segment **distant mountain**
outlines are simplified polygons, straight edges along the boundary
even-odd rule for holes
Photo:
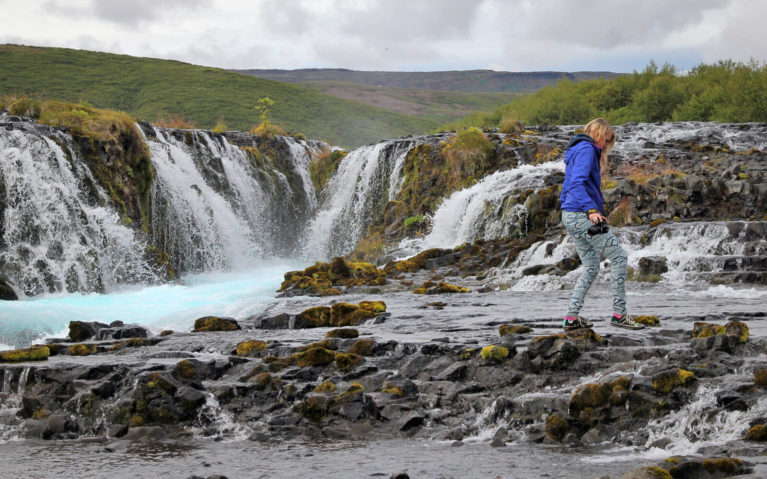
[[[564,78],[574,81],[586,80],[603,77],[608,79],[621,75],[613,72],[558,72],[552,71],[530,72],[509,72],[485,70],[414,72],[359,71],[344,69],[301,69],[295,70],[249,69],[247,70],[231,70],[244,74],[277,81],[292,83],[339,81],[376,86],[412,89],[471,92],[492,92],[529,93],[537,91],[546,86],[550,86]]]

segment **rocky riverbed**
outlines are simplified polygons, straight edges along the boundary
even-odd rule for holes
[[[379,447],[395,457],[410,447],[459,448],[449,455],[496,454],[488,473],[476,477],[563,477],[537,462],[548,455],[564,456],[581,477],[618,477],[630,470],[642,469],[632,477],[667,477],[649,466],[671,471],[669,477],[727,477],[754,471],[767,473],[764,426],[767,422],[765,304],[766,290],[755,287],[671,291],[650,283],[634,283],[628,299],[634,313],[649,316],[647,330],[632,332],[609,327],[604,316],[610,305],[606,289],[597,285],[585,313],[595,320],[595,328],[562,334],[560,316],[568,291],[520,292],[493,289],[484,278],[451,276],[452,264],[414,272],[397,272],[382,285],[347,286],[342,295],[317,297],[303,295],[279,298],[262,314],[235,322],[220,318],[202,318],[195,332],[151,332],[134,325],[86,323],[72,324],[69,338],[49,341],[46,361],[3,364],[3,439],[20,438],[45,450],[38,440],[53,440],[54,448],[67,448],[60,441],[75,441],[108,456],[158,443],[187,450],[208,450],[200,441],[223,440],[234,450],[254,448],[264,453],[286,454],[286,447],[338,450]],[[335,468],[333,477],[360,477],[409,469],[411,477],[468,477],[457,464],[441,469],[436,453],[421,470],[415,463],[393,462],[387,470],[378,460],[351,472]],[[413,294],[412,290],[431,278],[438,283],[456,282],[473,291],[460,293]],[[513,466],[502,459],[514,454],[484,450],[512,449],[540,459]],[[232,477],[242,477],[230,463],[218,467]],[[299,468],[313,460],[301,458]]]

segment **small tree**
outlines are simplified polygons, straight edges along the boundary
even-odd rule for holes
[[[260,118],[262,122],[262,126],[265,127],[271,126],[270,125],[269,115],[271,111],[271,107],[276,103],[268,97],[263,97],[258,100],[258,104],[254,107],[260,114]]]

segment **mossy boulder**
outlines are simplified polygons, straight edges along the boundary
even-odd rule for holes
[[[340,370],[347,370],[352,369],[364,362],[364,358],[359,355],[351,353],[336,353],[335,358],[335,366]]]
[[[195,320],[193,332],[227,332],[241,329],[237,321],[231,318],[227,318],[214,316],[206,316]]]
[[[724,473],[724,478],[733,475],[740,475],[748,472],[744,466],[744,462],[740,459],[729,457],[723,457],[721,458],[708,458],[703,460],[703,468],[710,474],[714,475],[718,473]]]
[[[322,327],[330,325],[330,307],[326,306],[317,306],[306,309],[297,315],[297,323],[305,327]]]
[[[329,326],[354,326],[358,325],[364,321],[375,317],[381,314],[387,308],[383,302],[361,302],[360,304],[340,303],[333,304],[330,309],[330,313]]]
[[[467,288],[444,282],[435,283],[431,281],[427,281],[418,288],[413,291],[414,294],[443,294],[464,293],[468,293],[471,291]]]
[[[349,353],[361,356],[369,356],[373,355],[375,348],[377,344],[375,340],[368,338],[362,338],[355,341],[348,351]]]
[[[95,336],[100,329],[106,328],[109,326],[103,323],[95,322],[71,321],[69,324],[69,332],[68,336],[70,341],[77,342],[85,341]]]
[[[69,349],[69,354],[73,356],[86,356],[97,352],[96,345],[78,344],[74,344]]]
[[[334,351],[338,349],[336,342],[331,338],[329,338],[324,340],[308,344],[300,347],[299,352],[307,351],[311,349],[318,348],[323,348],[329,350]]]
[[[565,437],[569,429],[568,424],[566,419],[555,413],[548,416],[545,423],[546,433],[552,440],[559,442]]]
[[[295,365],[302,368],[308,367],[323,366],[331,364],[335,360],[336,352],[328,350],[324,348],[317,347],[303,352],[296,353],[293,357]]]
[[[767,426],[763,425],[755,425],[749,429],[746,433],[744,437],[745,440],[752,441],[763,442],[767,441]]]
[[[749,336],[749,329],[747,325],[740,321],[731,321],[724,325],[714,324],[716,323],[695,322],[693,329],[693,338],[704,338],[719,335],[725,335],[733,337],[737,339],[738,343],[745,344]]]
[[[0,351],[0,362],[10,362],[15,363],[15,362],[38,361],[46,360],[50,355],[50,349],[46,346],[42,346],[38,345],[27,348],[4,351]]]
[[[351,339],[358,338],[360,333],[357,329],[351,328],[340,328],[336,329],[333,329],[327,332],[325,337],[330,338]]]
[[[652,379],[652,386],[655,391],[663,394],[667,394],[679,387],[691,385],[696,379],[694,373],[680,368],[664,371],[653,376]]]
[[[268,345],[265,341],[257,340],[249,340],[238,343],[236,347],[236,355],[246,357],[255,356],[267,349]]]
[[[747,342],[749,335],[749,329],[747,325],[743,322],[739,321],[730,321],[725,326],[725,334],[729,336],[737,337],[739,344],[744,344]]]
[[[293,294],[306,294],[316,296],[328,296],[341,294],[338,286],[352,287],[357,286],[379,286],[385,284],[385,272],[371,263],[361,262],[352,262],[340,257],[336,257],[329,263],[318,262],[302,271],[292,271],[285,274],[283,283],[278,291]]]
[[[571,398],[570,405],[570,410],[579,414],[586,408],[598,408],[606,406],[609,402],[612,389],[610,384],[587,383],[578,387]]]
[[[526,334],[532,332],[533,330],[532,328],[525,326],[510,324],[504,324],[499,327],[499,335],[502,337],[510,335],[517,335]]]
[[[435,248],[437,249],[429,249],[422,252],[409,259],[397,261],[391,261],[384,266],[384,271],[390,275],[401,273],[411,273],[426,268],[427,262],[429,260],[450,254],[452,250],[441,249]]]
[[[509,357],[510,352],[506,347],[498,345],[489,345],[484,347],[483,347],[480,353],[481,356],[484,361],[490,363],[499,363]]]
[[[661,323],[658,317],[653,315],[641,315],[633,317],[634,321],[635,321],[646,326],[657,326]]]
[[[754,380],[756,385],[762,387],[767,387],[767,368],[763,368],[754,371]]]

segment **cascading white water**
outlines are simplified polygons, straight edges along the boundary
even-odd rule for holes
[[[399,245],[398,254],[411,255],[428,248],[449,248],[478,239],[495,239],[507,236],[515,229],[524,231],[527,215],[527,210],[524,205],[516,205],[500,213],[504,199],[515,192],[520,192],[528,188],[540,188],[544,186],[544,179],[552,173],[564,171],[564,164],[560,162],[551,162],[536,166],[525,165],[509,170],[496,172],[486,177],[475,185],[455,193],[442,202],[433,216],[431,230],[425,237],[405,240]]]
[[[375,214],[381,211],[387,202],[395,198],[402,185],[402,166],[405,158],[413,143],[409,141],[399,142],[390,141],[359,148],[349,153],[341,162],[337,171],[328,184],[328,199],[320,208],[308,228],[304,248],[304,255],[313,259],[328,259],[334,256],[346,254],[353,250]]]
[[[0,179],[5,191],[0,191],[5,206],[2,221],[3,229],[0,241],[0,268],[23,295],[31,296],[46,292],[69,291],[110,291],[119,283],[153,283],[158,279],[144,259],[145,246],[123,222],[114,210],[106,206],[108,197],[97,184],[83,160],[78,157],[75,149],[68,147],[66,152],[50,138],[17,131],[0,133]],[[59,135],[62,144],[71,145],[69,136]]]
[[[261,188],[244,188],[242,182],[251,175],[247,168],[245,159],[235,155],[223,157],[210,155],[197,161],[213,162],[218,158],[223,171],[218,172],[219,190],[214,189],[203,176],[202,169],[208,165],[196,163],[192,149],[163,130],[157,130],[157,141],[148,141],[156,176],[152,189],[153,230],[169,255],[175,260],[180,268],[187,271],[199,271],[223,269],[240,264],[248,264],[252,258],[262,254],[265,246],[251,226],[258,223],[258,218],[247,213],[259,213],[257,208],[246,208],[242,200],[252,201],[254,205],[262,204],[267,200]],[[202,141],[210,144],[209,138],[203,133],[198,133]],[[224,187],[234,191],[227,199],[223,193]],[[226,170],[236,173],[231,177],[225,174]],[[234,178],[237,183],[229,183],[226,178]]]

